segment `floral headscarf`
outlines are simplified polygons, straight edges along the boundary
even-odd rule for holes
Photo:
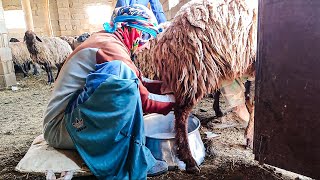
[[[105,31],[109,33],[113,33],[117,31],[123,36],[123,40],[125,44],[131,52],[132,56],[137,49],[137,48],[143,45],[150,37],[145,34],[149,34],[155,38],[159,32],[157,25],[157,21],[155,17],[151,11],[147,7],[140,5],[135,4],[135,5],[119,7],[114,10],[111,20],[112,23],[104,23],[104,27]],[[143,36],[146,37],[148,38],[143,38]],[[110,25],[113,24],[113,27]]]

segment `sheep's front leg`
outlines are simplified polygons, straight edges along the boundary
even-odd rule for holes
[[[176,133],[177,153],[180,160],[186,163],[186,171],[190,173],[200,173],[200,169],[192,156],[189,146],[188,139],[188,117],[192,109],[192,107],[193,106],[184,108],[182,107],[176,106],[174,111],[175,113],[175,127]]]
[[[49,63],[45,63],[44,66],[47,73],[48,79],[48,83],[49,85],[54,82],[53,75],[52,77],[52,72],[51,67],[47,64]]]

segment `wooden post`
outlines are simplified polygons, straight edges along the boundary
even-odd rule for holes
[[[23,9],[25,16],[26,28],[27,30],[31,30],[34,31],[34,26],[33,21],[32,12],[30,4],[30,0],[21,0],[22,9]]]
[[[117,0],[113,0],[112,3],[112,8],[113,6],[112,12],[115,7],[117,2]]]
[[[46,27],[49,37],[52,37],[53,35],[53,31],[51,22],[50,11],[50,1],[48,0],[46,0],[45,11]]]

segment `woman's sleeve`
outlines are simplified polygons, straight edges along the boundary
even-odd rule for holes
[[[127,2],[128,0],[118,0],[115,7],[116,8],[123,6],[126,6],[130,4]]]
[[[145,113],[153,113],[168,114],[171,110],[174,104],[175,100],[173,95],[159,95],[151,93],[144,85],[142,81],[142,74],[137,68],[131,60],[130,61],[126,60],[123,60],[136,74],[139,79],[139,88],[142,104],[144,114]],[[97,58],[96,56],[97,62],[98,64],[110,61],[110,59],[122,59],[120,58],[112,58],[110,57],[112,53],[113,52],[105,51],[100,49],[97,53]],[[151,84],[146,83],[149,88],[160,91],[160,88],[157,88],[154,84],[153,88],[151,88]],[[153,91],[151,92],[155,92],[157,91]]]
[[[175,101],[175,100],[174,96],[170,94],[166,95],[161,95],[150,93],[144,85],[140,82],[139,84],[139,88],[142,104],[144,114],[145,113],[158,113],[166,115],[167,114],[171,111],[174,105]]]
[[[154,14],[155,15],[158,22],[158,24],[160,24],[164,22],[166,22],[166,17],[163,11],[163,9],[162,4],[158,1],[160,0],[150,0],[150,2],[151,8]]]
[[[161,94],[161,91],[162,81],[157,80],[153,80],[146,78],[142,76],[141,80],[144,86],[146,87],[149,92],[156,94]]]

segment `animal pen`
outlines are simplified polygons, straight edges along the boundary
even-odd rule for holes
[[[316,138],[320,137],[320,114],[318,110],[320,99],[318,94],[320,86],[319,74],[320,42],[320,1],[310,0],[195,0],[160,0],[166,17],[173,25],[186,23],[190,15],[195,15],[193,27],[201,27],[193,29],[196,34],[204,25],[198,22],[203,16],[196,17],[207,10],[212,6],[197,9],[183,12],[191,3],[200,4],[206,2],[221,2],[226,3],[245,2],[251,5],[258,3],[257,20],[257,37],[254,63],[255,82],[249,90],[250,97],[254,99],[254,126],[253,149],[246,147],[247,139],[244,135],[247,126],[228,105],[222,96],[220,101],[221,115],[213,110],[214,97],[207,93],[190,111],[201,123],[199,130],[205,149],[205,158],[200,166],[200,173],[193,174],[187,173],[183,167],[172,169],[166,174],[147,179],[245,179],[255,180],[284,179],[320,179],[320,141]],[[37,144],[36,140],[42,132],[43,114],[54,88],[54,76],[61,68],[60,63],[65,61],[67,57],[58,58],[60,50],[55,49],[57,55],[48,55],[57,57],[45,65],[32,60],[32,54],[21,55],[19,48],[24,54],[28,50],[24,40],[25,31],[31,30],[41,39],[57,37],[70,45],[67,49],[67,55],[89,37],[93,33],[103,29],[102,24],[110,19],[113,10],[117,2],[116,0],[0,0],[0,143],[0,179],[49,179],[55,176],[59,177],[63,172],[56,172],[50,176],[42,171],[21,171],[27,166],[36,166],[39,160],[28,159],[29,165],[17,166],[26,154],[32,143]],[[178,68],[162,67],[162,72],[156,72],[157,64],[164,65],[165,61],[157,62],[165,53],[169,58],[173,50],[161,51],[171,45],[167,39],[172,38],[170,34],[160,34],[157,39],[152,40],[148,49],[137,56],[135,62],[142,72],[156,79],[166,78],[172,81],[172,76],[166,77],[161,73],[172,69],[178,72]],[[79,168],[79,173],[74,173],[74,179],[95,179],[77,153],[51,149],[66,156],[61,162],[69,162]],[[184,29],[178,32],[169,23],[163,25],[164,33],[167,27],[171,33],[187,33]],[[184,44],[179,44],[177,51],[184,50],[190,54],[190,49],[186,49]],[[20,41],[19,45],[9,41],[12,37]],[[186,41],[192,44],[193,36],[189,35]],[[39,158],[45,165],[47,160],[39,154]],[[201,57],[201,51],[190,55]],[[186,60],[174,54],[176,60]],[[190,83],[185,83],[185,86],[196,87]],[[214,37],[215,42],[219,42],[220,37]],[[184,64],[189,67],[198,65],[196,64]],[[172,86],[177,85],[180,81],[175,81]],[[201,37],[208,40],[209,35]],[[231,18],[237,11],[232,14],[228,14]],[[33,68],[34,75],[29,72]],[[231,27],[230,32],[236,31]],[[156,47],[160,42],[161,48]],[[181,21],[174,20],[181,17]],[[58,162],[51,159],[50,162]],[[210,56],[204,53],[205,57]]]

